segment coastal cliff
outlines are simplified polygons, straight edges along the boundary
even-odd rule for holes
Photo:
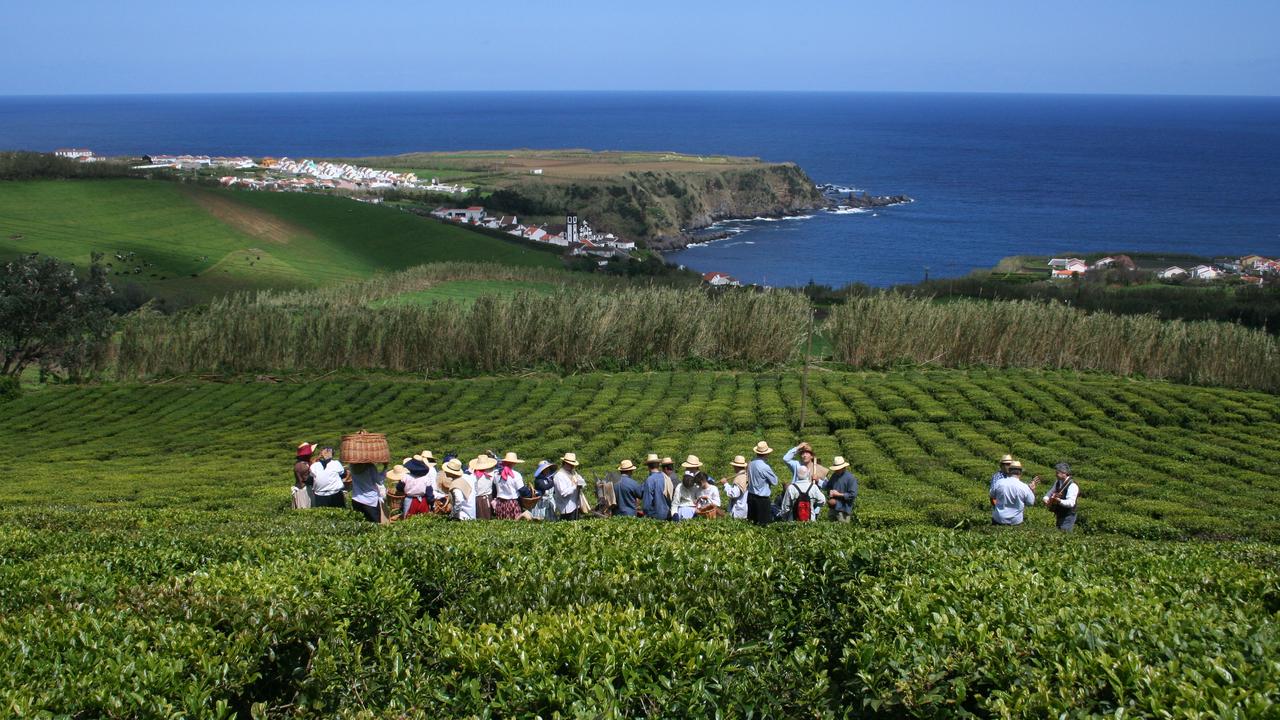
[[[831,204],[802,169],[792,163],[762,164],[755,167],[692,172],[660,171],[629,172],[611,178],[567,184],[552,184],[533,181],[516,183],[494,193],[489,204],[534,215],[556,215],[570,209],[591,220],[593,227],[637,240],[653,249],[672,249],[688,244],[684,231],[703,228],[721,219],[795,214]]]

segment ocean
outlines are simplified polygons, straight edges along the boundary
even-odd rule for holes
[[[668,256],[693,269],[724,271],[743,280],[773,285],[866,283],[880,286],[964,274],[1008,255],[1103,251],[1176,252],[1206,255],[1280,254],[1280,98],[847,93],[481,92],[29,97],[0,97],[0,148],[44,150],[77,145],[104,154],[183,153],[312,156],[356,156],[430,150],[533,148],[623,149],[743,155],[799,163],[817,183],[831,183],[877,194],[908,194],[917,202],[863,213],[817,213],[808,218],[727,223],[731,237]]]

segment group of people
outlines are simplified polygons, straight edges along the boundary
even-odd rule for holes
[[[298,446],[294,466],[293,505],[297,508],[344,506],[349,491],[351,508],[373,522],[387,522],[424,514],[439,514],[460,520],[575,520],[587,515],[634,517],[678,521],[727,517],[750,520],[761,525],[777,520],[816,521],[821,516],[846,523],[854,516],[859,484],[844,458],[836,455],[830,467],[821,466],[809,443],[802,443],[783,454],[783,460],[792,473],[775,500],[775,487],[781,482],[768,460],[774,450],[763,440],[753,448],[753,460],[735,456],[721,483],[707,473],[697,455],[690,455],[678,466],[672,458],[650,453],[643,462],[644,480],[636,478],[643,469],[627,458],[616,467],[616,479],[596,482],[594,505],[588,503],[576,453],[566,453],[556,462],[540,461],[527,481],[518,468],[526,462],[513,452],[480,454],[464,464],[455,454],[446,454],[438,464],[432,452],[426,449],[389,469],[361,462],[348,468],[334,457],[333,448],[304,442]]]
[[[387,522],[427,514],[440,514],[459,520],[575,520],[587,515],[635,517],[676,521],[730,517],[764,525],[776,520],[815,521],[824,516],[832,521],[849,522],[854,515],[860,485],[843,456],[835,456],[830,467],[822,466],[808,442],[789,449],[782,458],[791,475],[780,480],[768,459],[774,450],[763,440],[752,449],[753,458],[734,457],[721,483],[711,476],[695,454],[678,464],[671,458],[649,453],[641,468],[628,458],[617,465],[615,479],[596,482],[594,506],[585,499],[586,482],[578,470],[580,463],[575,453],[565,453],[556,463],[540,460],[528,481],[518,468],[526,463],[514,452],[484,453],[464,463],[453,453],[447,454],[438,465],[432,451],[424,450],[389,469],[361,462],[348,469],[334,457],[333,448],[304,443],[298,446],[294,472],[294,507],[343,507],[349,490],[351,508],[373,522]],[[988,483],[993,525],[1022,525],[1026,508],[1035,506],[1039,475],[1024,483],[1022,463],[1006,454]],[[1041,501],[1055,516],[1058,529],[1070,532],[1076,524],[1079,489],[1066,462],[1056,464],[1056,481]]]
[[[1023,467],[1021,462],[1006,454],[1001,458],[999,469],[990,478],[989,495],[992,506],[992,524],[1006,526],[1023,524],[1025,508],[1034,506],[1036,502],[1036,489],[1041,479],[1038,475],[1033,477],[1029,484],[1022,481]],[[1056,479],[1052,487],[1042,498],[1042,503],[1055,515],[1057,528],[1065,532],[1072,532],[1077,520],[1077,504],[1079,488],[1072,475],[1070,464],[1060,461],[1055,466]]]

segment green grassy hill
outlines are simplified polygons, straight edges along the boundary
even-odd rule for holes
[[[429,262],[467,260],[513,265],[559,266],[555,255],[384,208],[335,197],[302,194],[241,192],[145,180],[99,180],[95,181],[41,181],[0,183],[0,257],[35,251],[83,264],[93,251],[103,252],[112,266],[112,280],[119,288],[131,282],[160,297],[196,302],[231,290],[277,287],[307,287],[354,279]]]

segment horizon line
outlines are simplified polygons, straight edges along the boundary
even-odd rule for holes
[[[42,93],[0,93],[0,98],[32,98],[181,97],[280,95],[409,95],[413,94],[474,95],[502,93],[515,94],[723,94],[756,95],[773,94],[806,95],[941,95],[1008,96],[1196,98],[1278,99],[1279,94],[1137,92],[1075,91],[928,90],[789,89],[518,89],[452,90],[427,89],[423,90],[254,90],[177,92],[157,91]]]

